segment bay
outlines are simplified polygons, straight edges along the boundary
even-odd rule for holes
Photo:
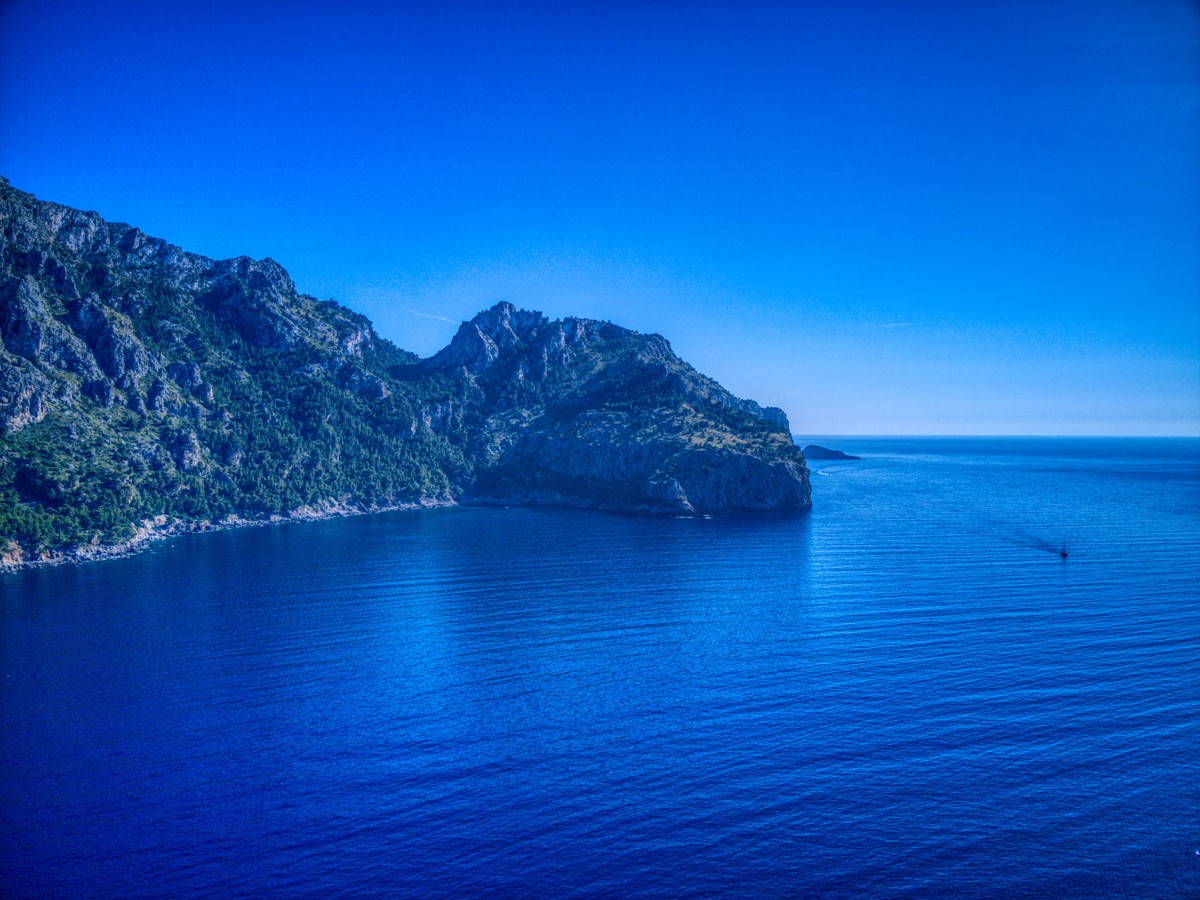
[[[177,538],[131,558],[0,577],[0,875],[6,896],[350,895],[967,896],[1183,897],[1200,895],[1200,440],[824,438],[815,439],[864,458],[857,462],[812,461],[814,510],[803,514],[660,519],[553,510],[443,509],[248,529]]]

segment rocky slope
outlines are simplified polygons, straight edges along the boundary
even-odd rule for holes
[[[478,501],[511,504],[563,504],[660,513],[707,513],[738,509],[802,508],[809,503],[807,470],[789,435],[784,412],[741,400],[679,359],[662,336],[640,334],[609,323],[573,318],[557,321],[501,303],[462,325],[449,347],[412,368],[418,376],[436,375],[455,381],[469,406],[483,413],[475,427],[464,433],[470,457],[480,461],[469,496]]]
[[[739,399],[677,358],[665,339],[586,319],[554,320],[501,303],[466,322],[446,349],[424,361],[380,338],[365,318],[335,303],[300,294],[285,271],[272,260],[210,260],[87,212],[39,200],[0,182],[0,566],[55,558],[84,546],[95,555],[144,534],[290,516],[452,502],[571,505],[653,513],[700,514],[739,509],[806,508],[809,504],[808,472],[782,412]]]

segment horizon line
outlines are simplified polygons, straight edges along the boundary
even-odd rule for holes
[[[851,439],[860,438],[939,438],[972,439],[1021,438],[1038,439],[1124,439],[1195,440],[1200,439],[1200,433],[1179,435],[1149,434],[1044,434],[1022,433],[998,434],[906,433],[816,433],[806,434],[792,431],[791,437]]]

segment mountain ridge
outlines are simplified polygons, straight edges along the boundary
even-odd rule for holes
[[[736,397],[677,357],[663,336],[641,334],[611,323],[572,317],[556,320],[502,301],[462,324],[448,346],[424,360],[379,336],[365,315],[299,292],[286,270],[272,259],[212,260],[91,213],[39,200],[0,181],[0,567],[121,552],[147,535],[298,517],[456,503],[559,505],[658,514],[699,515],[743,509],[805,509],[811,504],[807,468],[782,411]]]

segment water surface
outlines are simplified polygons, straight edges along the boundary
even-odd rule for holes
[[[1200,542],[1200,441],[821,439],[864,460],[813,463],[813,512],[690,520],[531,510],[436,509],[176,538],[133,558],[1,577],[0,875],[6,896],[328,894],[504,895],[975,896],[1183,897],[1200,895]]]

